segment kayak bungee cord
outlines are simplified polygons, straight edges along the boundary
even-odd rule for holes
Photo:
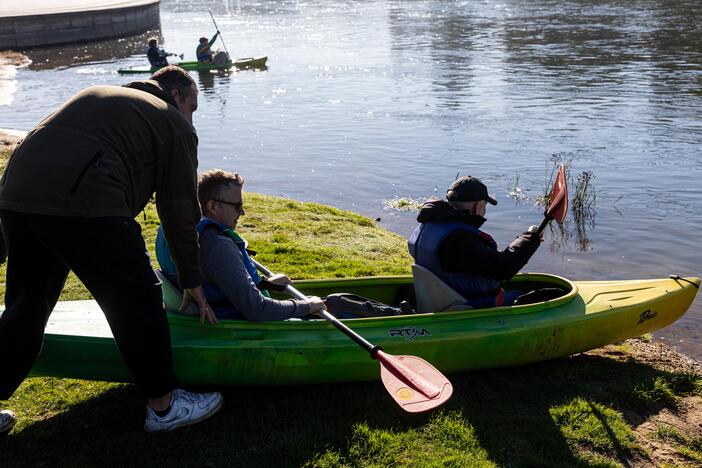
[[[681,277],[678,275],[669,275],[669,278],[686,282],[692,285],[698,289],[699,289],[699,285],[685,278]]]

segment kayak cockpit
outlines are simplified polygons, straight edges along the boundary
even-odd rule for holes
[[[415,301],[411,303],[419,313],[437,313],[469,310],[473,309],[464,297],[427,269],[414,263],[412,268],[414,283]],[[505,292],[504,296],[512,298],[509,305],[512,305],[512,300],[516,299],[515,304],[523,305],[552,300],[566,296],[573,288],[572,284],[564,279],[549,275],[543,275],[539,278],[531,278],[527,280],[521,275],[517,275],[512,281],[504,282],[502,286]]]
[[[295,282],[295,287],[305,294],[322,297],[341,292],[364,297],[397,308],[403,303],[409,304],[415,313],[407,315],[434,313],[464,312],[472,309],[461,296],[446,285],[428,271],[423,276],[421,271],[413,266],[413,276],[398,276],[309,280],[299,280]],[[526,292],[546,289],[555,290],[555,294],[551,294],[549,301],[540,301],[541,306],[566,302],[572,299],[577,294],[577,287],[568,280],[554,275],[544,274],[520,274],[502,284],[506,292],[517,290]],[[185,312],[178,312],[183,295],[179,289],[159,273],[161,280],[165,307],[174,316],[199,316],[198,308],[193,303]],[[273,297],[280,299],[290,298],[283,293],[272,292]],[[521,310],[528,307],[519,305],[508,307],[514,310]],[[507,307],[499,307],[502,311]],[[493,309],[480,309],[484,311]]]

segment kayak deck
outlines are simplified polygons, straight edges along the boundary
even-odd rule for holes
[[[700,282],[698,278],[618,281],[573,282],[550,275],[519,275],[512,284],[553,284],[569,288],[565,296],[543,303],[486,309],[344,320],[352,329],[390,353],[419,355],[446,373],[483,368],[509,366],[546,360],[591,349],[664,328],[685,313],[695,296]],[[218,325],[200,325],[198,318],[169,312],[175,369],[180,382],[194,384],[252,385],[276,385],[368,380],[377,378],[377,364],[359,347],[323,320],[256,323],[226,319]],[[117,381],[131,380],[98,306],[94,301],[59,302],[47,326],[44,348],[32,374]],[[391,303],[412,291],[411,277],[386,277],[309,281],[297,281],[296,286],[305,293],[323,296],[331,292],[344,291]]]

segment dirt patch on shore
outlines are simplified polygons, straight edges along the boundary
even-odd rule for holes
[[[17,144],[20,142],[23,137],[23,133],[21,132],[13,131],[5,129],[0,129],[0,174],[3,172],[7,164],[9,158]]]
[[[635,466],[697,466],[696,454],[690,455],[689,446],[696,448],[702,441],[702,398],[699,394],[679,397],[676,401],[674,407],[662,407],[647,414],[640,414],[630,409],[624,413],[626,418],[632,425],[637,442],[648,456],[650,460],[638,460]],[[611,345],[590,351],[585,354],[605,357],[620,361],[647,365],[662,371],[678,374],[687,374],[702,376],[702,363],[676,351],[665,344],[639,339],[632,339],[616,345]]]
[[[669,372],[680,372],[693,373],[698,375],[702,375],[702,363],[676,351],[665,344],[637,338],[628,340],[618,345],[611,345],[586,352],[586,354],[603,356],[616,360],[628,362],[635,361],[641,364],[649,365],[657,369]]]
[[[8,133],[0,129],[0,152],[5,150],[10,151],[14,149],[14,146],[23,138],[17,133]]]
[[[0,52],[0,66],[8,66],[21,67],[28,66],[32,61],[26,56],[18,52],[13,51],[4,51]]]

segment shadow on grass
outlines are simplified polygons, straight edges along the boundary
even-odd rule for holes
[[[94,466],[116,465],[241,466],[298,466],[315,462],[321,453],[330,452],[352,465],[358,462],[349,452],[355,428],[362,422],[370,428],[398,433],[426,426],[437,414],[411,415],[403,413],[386,394],[380,382],[369,383],[289,387],[225,388],[225,406],[220,413],[207,422],[166,434],[148,434],[143,431],[144,406],[135,386],[115,386],[95,397],[76,404],[67,411],[29,425],[0,440],[3,466],[49,465]],[[673,402],[662,402],[656,407],[648,407],[634,396],[631,389],[659,377],[675,376],[645,365],[589,355],[580,355],[546,363],[505,369],[478,371],[450,376],[455,388],[455,395],[444,408],[444,413],[457,415],[473,428],[478,445],[487,452],[488,459],[500,465],[521,466],[588,466],[571,446],[550,415],[549,410],[577,398],[601,404],[626,414],[630,424],[637,425],[664,406],[673,407]],[[619,446],[616,433],[609,431],[615,450],[602,455],[625,465],[630,465],[632,452]],[[432,450],[431,446],[416,449]]]

